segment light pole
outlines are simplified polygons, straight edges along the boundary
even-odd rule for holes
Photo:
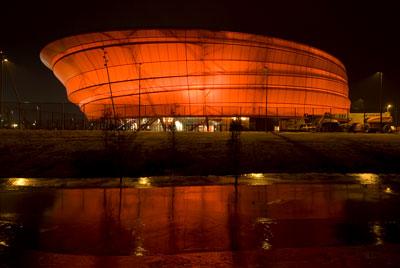
[[[110,96],[112,107],[114,124],[113,129],[118,129],[117,126],[116,112],[115,108],[113,95],[111,83],[109,71],[108,64],[107,51],[106,53],[105,48],[102,48],[103,52],[104,66],[106,71],[108,82],[108,84]]]
[[[0,121],[0,127],[2,127],[3,123],[2,124],[3,118],[3,58],[4,56],[3,51],[0,51]]]
[[[5,68],[4,64],[8,62],[8,59],[7,59],[5,54],[0,49],[0,121],[0,127],[4,126],[3,125],[3,101],[4,95],[3,95],[5,80]]]
[[[269,130],[268,129],[267,126],[268,110],[267,111],[268,103],[268,85],[267,81],[268,77],[268,69],[265,65],[263,69],[263,70],[265,77],[265,131]]]
[[[380,130],[382,131],[383,120],[382,115],[382,103],[383,87],[383,72],[379,72],[380,76],[380,88],[379,101],[380,117]]]

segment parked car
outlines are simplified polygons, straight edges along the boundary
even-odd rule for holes
[[[329,121],[331,122],[327,121],[329,122],[323,122],[318,126],[317,131],[324,132],[339,132],[343,131],[343,128],[341,127],[339,122],[335,122]]]
[[[383,133],[392,133],[396,132],[396,127],[389,123],[390,124],[384,124],[382,128],[380,128],[380,124],[374,123],[367,123],[365,127],[365,132],[370,133],[382,132]]]
[[[364,125],[360,123],[353,123],[349,125],[347,129],[348,132],[354,132],[352,133],[360,132],[364,132],[365,130]]]

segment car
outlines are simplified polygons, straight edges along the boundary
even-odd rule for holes
[[[334,122],[328,121],[329,122],[324,122],[319,125],[317,129],[317,131],[324,132],[339,132],[344,131],[338,122]]]
[[[392,133],[396,132],[396,127],[393,125],[389,123],[390,124],[384,124],[382,128],[380,128],[380,125],[375,123],[368,123],[370,124],[366,124],[365,128],[365,132],[370,133],[375,133],[379,132],[386,133]]]
[[[396,131],[396,127],[395,126],[390,124],[386,124],[385,126],[384,124],[383,131],[385,133],[394,133]]]
[[[360,123],[353,123],[349,125],[347,129],[348,132],[354,132],[352,133],[360,132],[364,132],[365,130],[364,125]]]

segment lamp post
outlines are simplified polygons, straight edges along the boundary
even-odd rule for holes
[[[263,69],[263,70],[265,77],[265,131],[269,130],[268,129],[267,126],[268,110],[267,111],[268,103],[268,85],[267,81],[268,77],[268,69],[265,65]]]
[[[0,51],[0,121],[0,127],[2,127],[3,123],[2,124],[3,118],[3,60],[4,56],[3,51]]]
[[[379,72],[380,76],[380,88],[379,101],[380,117],[380,130],[382,131],[383,120],[382,115],[382,103],[383,87],[383,72]]]
[[[5,66],[4,64],[8,62],[8,60],[5,54],[0,49],[0,127],[4,126],[3,125],[3,101],[4,95],[3,95],[5,88],[4,90],[5,76]]]
[[[112,90],[110,77],[108,65],[108,61],[107,54],[104,47],[103,49],[102,47],[103,52],[104,66],[105,68],[108,81],[108,84],[110,96],[112,107],[114,124],[113,129],[118,129],[117,126],[116,112],[114,102],[113,94]]]

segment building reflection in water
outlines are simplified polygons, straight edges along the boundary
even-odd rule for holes
[[[353,175],[360,184],[365,185],[375,184],[379,184],[381,181],[379,177],[379,175],[371,173],[359,173],[357,174],[353,174]]]
[[[273,184],[260,186],[248,185],[200,186],[147,188],[69,189],[54,190],[55,199],[53,205],[47,208],[41,217],[38,242],[32,248],[45,251],[73,254],[112,255],[137,255],[169,254],[212,251],[270,250],[276,248],[316,246],[333,246],[366,242],[378,245],[386,242],[386,225],[378,220],[383,219],[397,226],[399,217],[398,204],[391,199],[393,195],[385,195],[379,187],[370,188],[357,184]],[[5,206],[7,199],[30,194],[29,192],[17,192],[3,194],[0,209]],[[147,187],[150,182],[144,179],[137,181]],[[392,238],[398,236],[397,228],[392,228]],[[382,207],[377,200],[387,200]],[[354,226],[358,231],[355,237],[352,227],[347,226]]]
[[[375,245],[382,245],[383,243],[383,227],[380,222],[373,222],[371,225],[371,231],[375,239]]]
[[[36,179],[20,178],[12,178],[8,180],[8,184],[12,186],[29,186],[34,183],[34,180]]]

